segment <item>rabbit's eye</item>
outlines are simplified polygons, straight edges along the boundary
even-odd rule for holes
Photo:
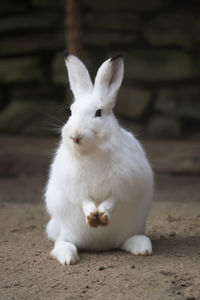
[[[95,117],[101,117],[102,115],[102,109],[98,109],[95,114]]]

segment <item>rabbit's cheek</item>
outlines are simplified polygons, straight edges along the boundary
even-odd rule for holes
[[[98,134],[98,130],[97,129],[93,129],[91,130],[93,137],[96,137]]]
[[[62,138],[65,139],[66,138],[68,134],[67,135],[68,131],[66,124],[62,129]]]

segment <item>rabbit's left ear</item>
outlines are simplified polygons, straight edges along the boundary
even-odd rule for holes
[[[114,106],[115,99],[122,82],[124,73],[124,63],[122,55],[117,55],[113,57],[104,62],[99,69],[95,78],[94,91],[98,93],[106,100],[103,101],[111,101],[111,106]]]
[[[65,63],[68,71],[68,75],[71,89],[74,95],[75,99],[75,100],[86,94],[91,92],[93,88],[93,85],[88,72],[85,66],[76,56],[69,54],[65,51],[64,53],[65,59]]]

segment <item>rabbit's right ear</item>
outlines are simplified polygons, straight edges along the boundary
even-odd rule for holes
[[[124,73],[124,65],[123,58],[121,54],[119,54],[109,59],[102,64],[97,73],[95,80],[94,86],[94,90],[100,94],[104,100],[105,101],[112,107],[113,107],[115,103],[115,99],[122,82]]]
[[[75,100],[86,94],[91,92],[93,88],[93,85],[88,72],[85,66],[76,56],[69,54],[65,51],[64,54],[65,58],[65,62],[68,72],[68,74],[70,86],[75,98]]]

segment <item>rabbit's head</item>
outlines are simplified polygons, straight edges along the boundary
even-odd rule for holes
[[[67,67],[70,85],[74,96],[74,100],[70,108],[71,110],[71,115],[63,128],[62,132],[63,142],[81,152],[90,152],[94,149],[104,145],[108,142],[113,130],[116,125],[116,121],[112,112],[117,94],[122,82],[124,70],[123,57],[119,55],[109,59],[102,64],[98,71],[93,85],[88,72],[84,64],[75,56],[69,54],[65,56],[65,62]]]

